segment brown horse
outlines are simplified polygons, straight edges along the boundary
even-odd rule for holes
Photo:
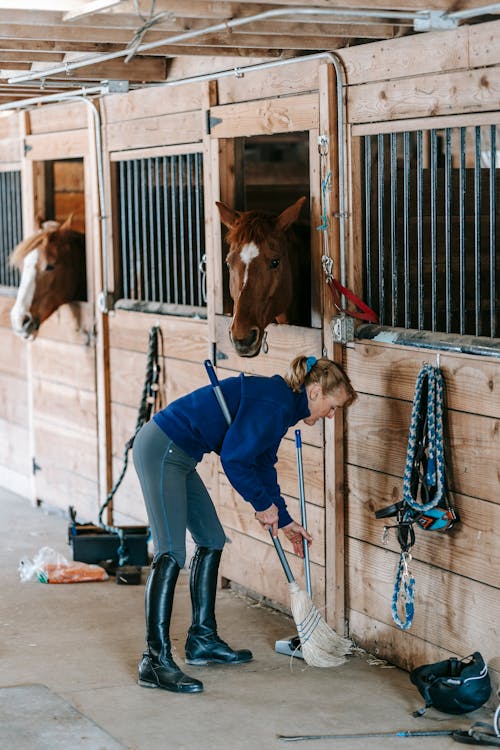
[[[297,239],[292,227],[297,220],[306,198],[302,197],[276,217],[260,211],[235,211],[223,203],[217,202],[222,223],[229,229],[226,238],[230,249],[225,261],[229,271],[230,294],[234,304],[232,323],[230,329],[230,339],[239,356],[252,357],[258,354],[262,345],[265,328],[272,322],[305,324],[300,313],[293,309],[305,299],[308,315],[310,305],[309,298],[310,259],[308,248],[298,247]],[[298,287],[296,270],[300,266],[299,277],[302,288],[300,295]]]
[[[34,340],[40,326],[61,305],[73,301],[86,299],[85,237],[83,233],[71,229],[71,215],[63,224],[53,221],[44,222],[39,230],[16,246],[11,255],[10,263],[21,270],[21,279],[15,303],[11,311],[11,324],[16,335],[28,340]]]

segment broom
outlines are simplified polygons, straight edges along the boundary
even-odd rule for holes
[[[273,537],[272,529],[268,529],[289,585],[291,610],[300,640],[303,658],[310,666],[329,667],[339,666],[346,661],[345,657],[352,652],[353,646],[351,641],[340,636],[324,621],[308,593],[300,589],[296,582],[278,537]],[[210,360],[205,360],[204,364],[215,394],[228,425],[231,425],[231,416],[221,390],[217,376]],[[306,539],[303,546],[307,545]]]

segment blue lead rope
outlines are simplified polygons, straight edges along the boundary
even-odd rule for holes
[[[417,376],[410,426],[406,462],[403,483],[403,502],[410,509],[422,513],[436,507],[445,497],[445,478],[443,436],[443,382],[441,370],[425,363]],[[401,550],[394,587],[391,609],[393,620],[400,629],[407,630],[411,627],[414,615],[414,596],[415,580],[409,569],[411,558],[409,550],[414,540],[414,536],[410,536],[404,544],[400,538]],[[421,487],[421,499],[425,489],[426,502],[418,502],[417,495],[419,483]],[[402,522],[409,521],[409,511],[403,512]],[[425,457],[424,477],[418,469]],[[427,405],[424,410],[423,402],[425,387],[427,391]],[[422,455],[423,448],[426,456]]]

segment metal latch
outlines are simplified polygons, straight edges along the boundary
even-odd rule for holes
[[[342,313],[333,317],[331,323],[332,334],[335,342],[345,344],[345,343],[354,341],[354,319],[346,314]]]

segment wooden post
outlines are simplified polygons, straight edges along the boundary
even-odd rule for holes
[[[344,484],[344,429],[343,414],[339,411],[333,420],[325,420],[325,553],[326,567],[325,572],[326,618],[339,633],[343,635],[345,628],[345,575],[344,542],[345,533],[344,510],[345,497]],[[331,172],[331,191],[325,191],[325,203],[324,210],[328,219],[327,237],[329,254],[333,261],[334,274],[340,276],[340,245],[339,241],[340,223],[338,218],[339,202],[337,130],[337,107],[336,74],[333,66],[328,63],[319,67],[320,115],[320,135],[328,138],[326,154],[321,158],[327,160],[321,175]],[[331,330],[331,321],[336,312],[326,280],[323,286],[323,317],[324,349],[326,356],[342,364],[343,354],[343,345],[334,343]]]

